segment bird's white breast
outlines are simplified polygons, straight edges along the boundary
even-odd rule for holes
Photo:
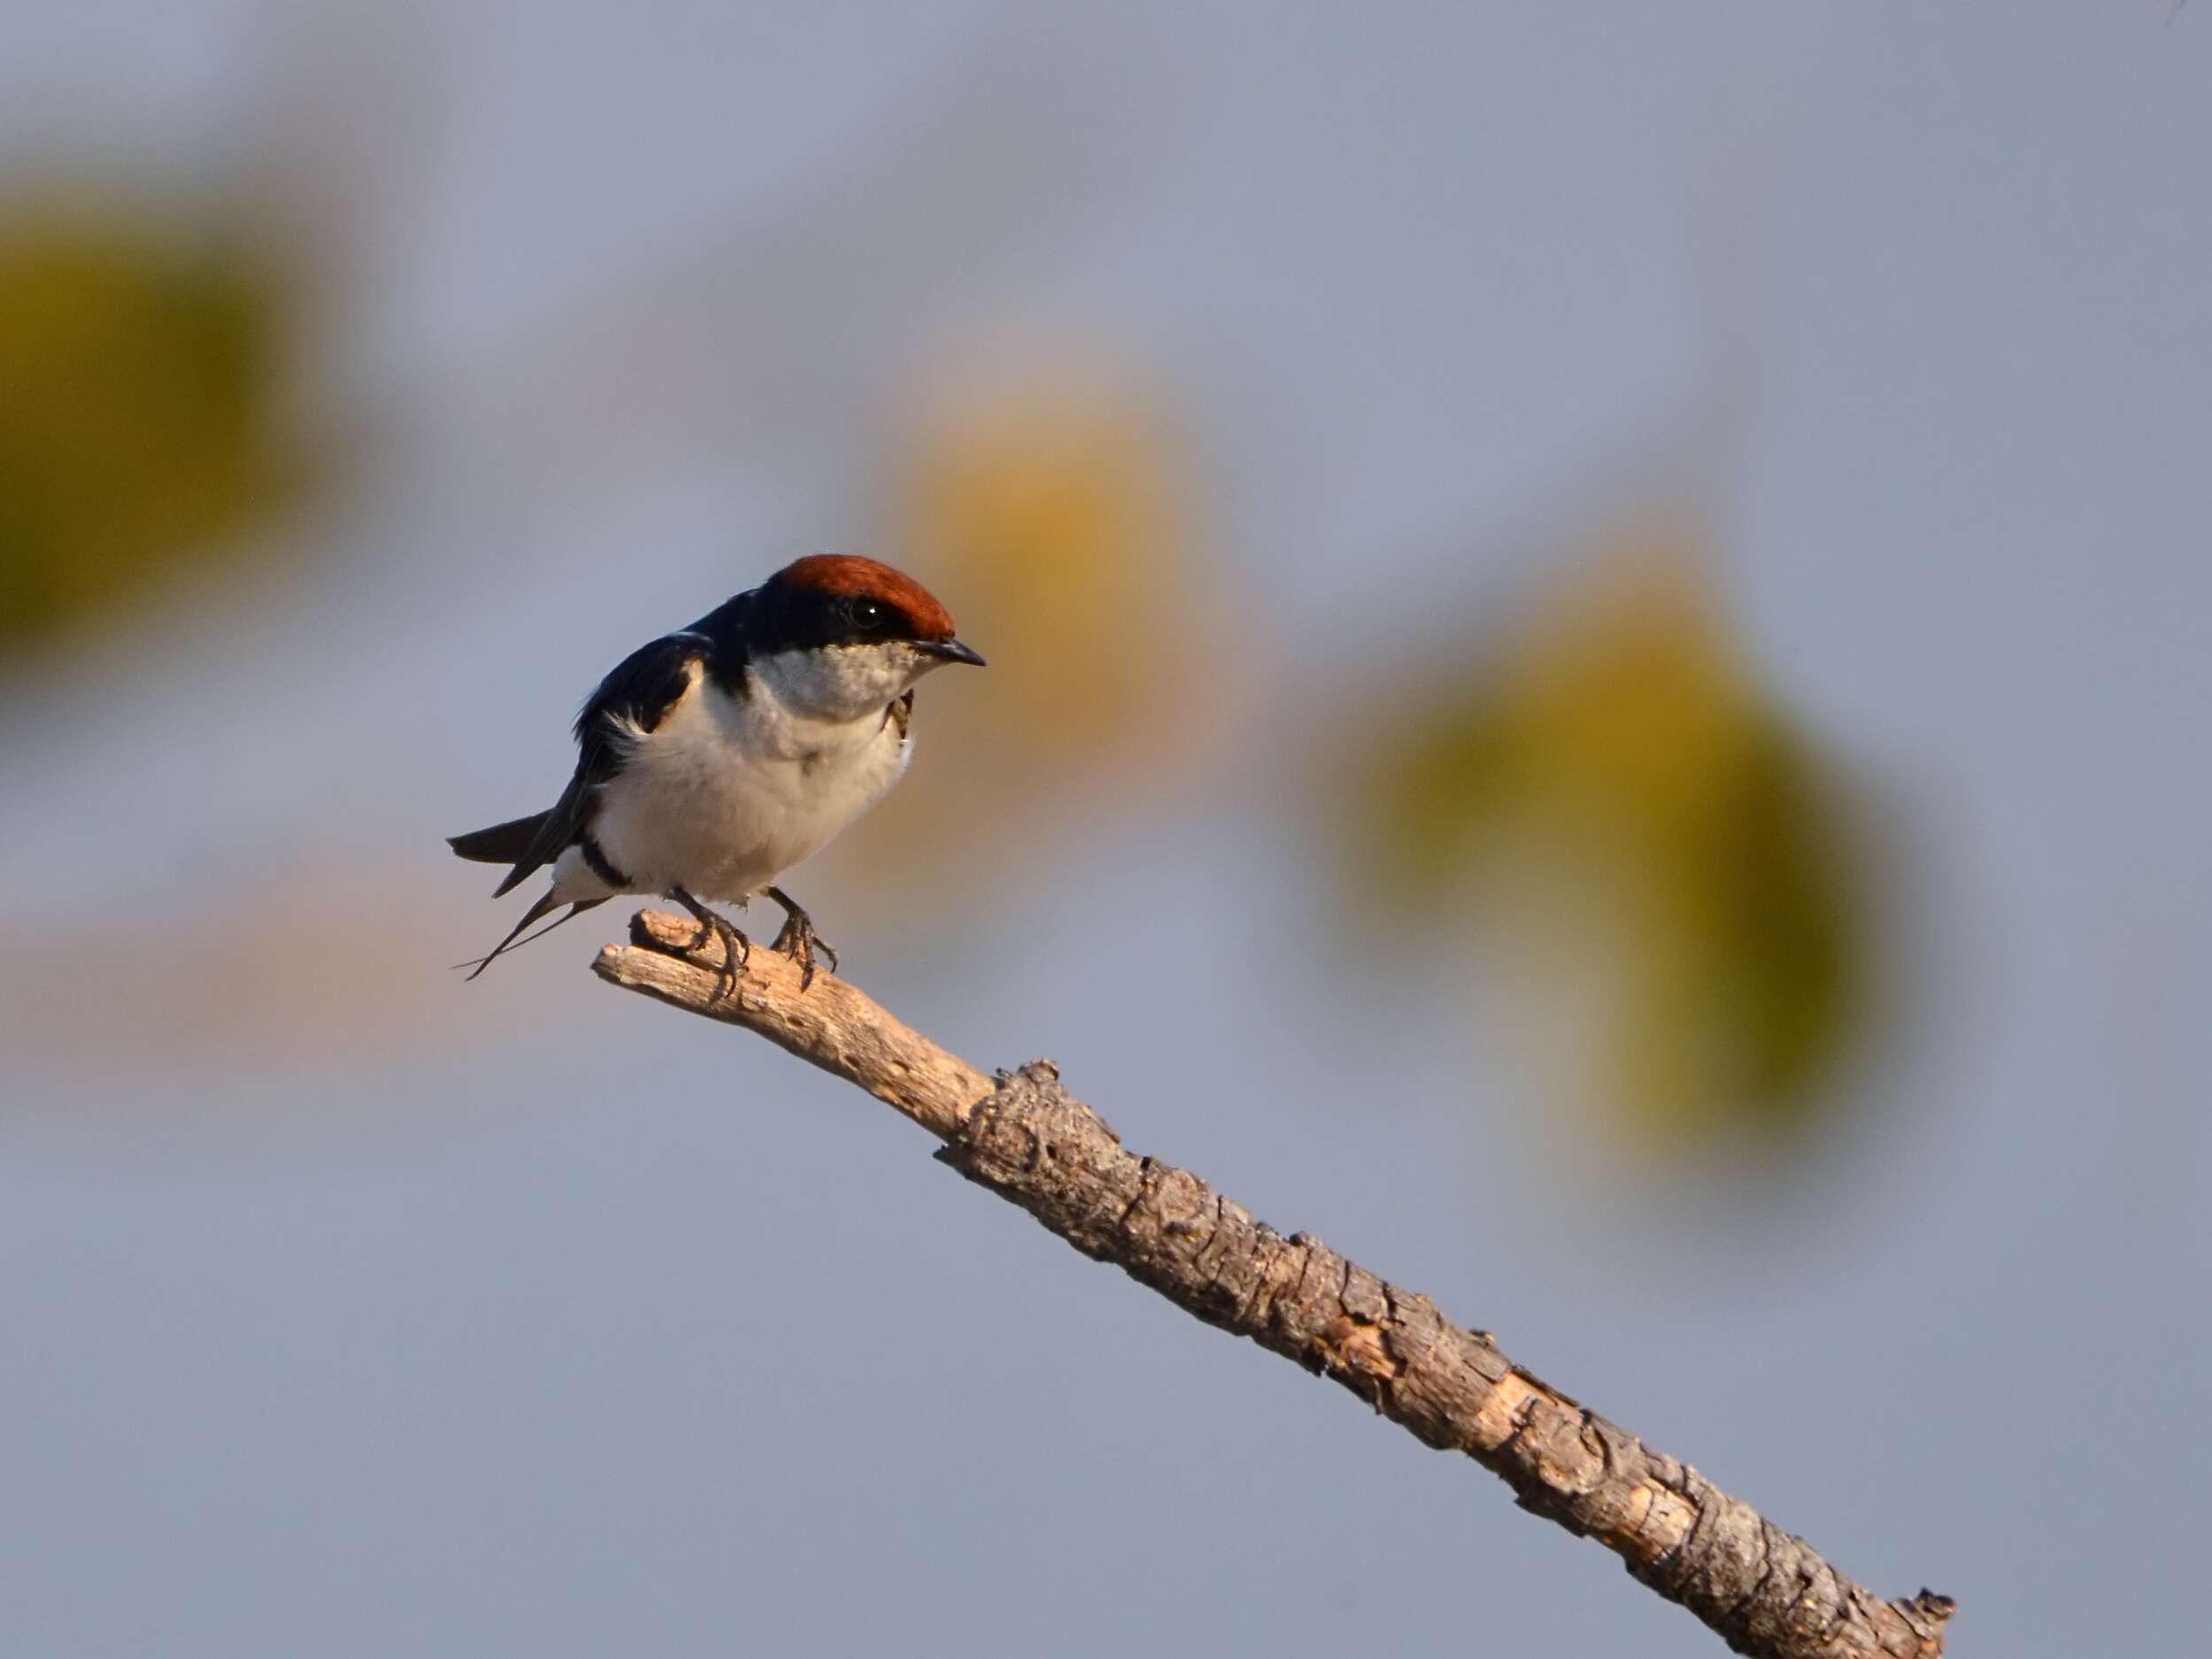
[[[815,852],[888,793],[903,772],[910,752],[903,725],[879,705],[855,719],[810,714],[768,675],[749,671],[745,696],[733,696],[715,686],[695,663],[690,685],[651,731],[629,730],[622,768],[602,789],[594,833],[607,858],[642,892],[682,886],[700,899],[733,901],[745,898]]]

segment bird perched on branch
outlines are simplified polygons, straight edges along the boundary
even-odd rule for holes
[[[909,763],[914,684],[945,663],[983,664],[984,659],[957,638],[951,613],[912,577],[865,557],[826,555],[801,559],[682,629],[642,646],[613,670],[587,701],[574,725],[580,757],[569,785],[551,809],[450,838],[460,858],[512,865],[495,898],[550,864],[552,884],[493,951],[473,964],[472,980],[552,909],[569,907],[551,927],[620,894],[662,894],[684,907],[699,924],[698,945],[718,937],[725,946],[722,992],[731,988],[751,948],[746,938],[705,901],[772,898],[787,915],[772,947],[788,953],[811,984],[816,951],[837,963],[805,910],[772,883],[882,799]]]

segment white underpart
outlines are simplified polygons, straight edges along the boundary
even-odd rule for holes
[[[817,851],[882,799],[904,774],[912,746],[889,713],[891,702],[937,663],[906,644],[787,652],[751,665],[745,696],[733,696],[713,685],[696,662],[686,690],[650,732],[630,727],[622,769],[603,789],[593,834],[609,862],[629,879],[626,892],[661,893],[680,886],[698,899],[742,901]],[[553,865],[554,894],[563,902],[612,896],[614,891],[572,847]]]

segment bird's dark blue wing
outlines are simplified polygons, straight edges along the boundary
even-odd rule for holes
[[[595,784],[613,775],[620,761],[618,729],[633,725],[646,731],[654,729],[690,683],[692,664],[710,655],[709,641],[687,630],[661,637],[633,652],[606,675],[579,712],[573,729],[580,749],[578,773]]]
[[[682,696],[691,678],[693,666],[714,653],[712,641],[686,631],[661,637],[636,651],[606,675],[582,708],[574,728],[580,752],[576,770],[556,806],[545,816],[528,845],[497,891],[502,895],[552,860],[589,830],[596,808],[597,790],[620,770],[623,756],[619,729],[631,726],[651,732]]]

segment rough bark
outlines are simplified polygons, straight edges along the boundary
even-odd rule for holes
[[[645,912],[633,922],[631,946],[607,946],[594,966],[603,978],[693,1012],[739,1024],[867,1090],[945,1142],[937,1157],[1022,1208],[1086,1255],[1112,1263],[1194,1316],[1331,1378],[1432,1447],[1463,1453],[1507,1481],[1522,1507],[1615,1551],[1640,1581],[1691,1611],[1738,1652],[1778,1659],[1937,1659],[1954,1602],[1930,1592],[1890,1602],[1837,1571],[1802,1539],[1511,1362],[1486,1333],[1454,1325],[1424,1296],[1383,1281],[1303,1232],[1283,1237],[1187,1171],[1129,1153],[1104,1121],[1064,1089],[1049,1061],[990,1077],[903,1025],[850,984],[821,972],[804,994],[786,959],[758,948],[731,993],[717,998],[719,945],[697,960],[685,953],[696,930],[689,920]]]

